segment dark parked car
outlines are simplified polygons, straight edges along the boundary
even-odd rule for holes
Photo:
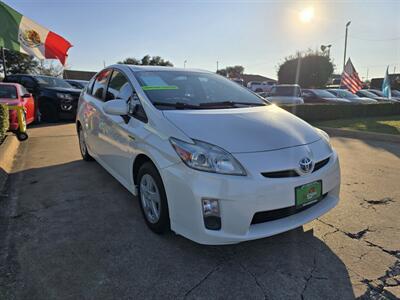
[[[366,97],[361,97],[357,95],[352,93],[349,91],[345,89],[328,89],[328,91],[337,97],[338,97],[349,100],[350,101],[353,103],[358,104],[372,104],[377,103],[377,100]]]
[[[54,77],[37,75],[19,75],[8,75],[4,80],[4,82],[9,82],[18,83],[22,85],[33,95],[36,102],[36,105],[39,109],[41,120],[49,122],[55,122],[61,119],[75,119],[77,106],[80,93],[80,90],[74,88],[62,79]]]
[[[75,80],[65,79],[66,83],[67,82],[73,87],[77,89],[80,89],[81,90],[85,88],[89,82],[90,81],[82,80]]]
[[[361,97],[365,97],[377,100],[379,102],[395,102],[388,99],[389,98],[379,96],[373,93],[368,90],[363,89],[358,91],[357,90],[356,95],[357,95]]]
[[[303,89],[302,92],[302,96],[305,104],[306,103],[324,103],[341,104],[339,103],[346,104],[352,104],[349,100],[336,97],[336,96],[329,92],[325,90],[319,89]]]
[[[384,93],[382,91],[375,89],[369,89],[368,91],[380,97],[385,97]],[[399,98],[394,95],[393,94],[390,100],[395,101],[400,101],[400,98]]]

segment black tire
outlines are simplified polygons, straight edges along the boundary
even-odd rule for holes
[[[93,158],[88,152],[85,139],[84,140],[84,136],[83,131],[81,126],[79,126],[78,129],[78,136],[80,152],[83,159],[83,160],[88,161],[93,161]]]
[[[20,141],[24,141],[28,139],[28,134],[25,132],[17,132],[16,135],[17,135],[17,139]]]
[[[48,102],[45,102],[41,104],[39,109],[40,111],[41,121],[52,123],[58,122],[59,120],[59,114],[56,105],[53,104]]]
[[[167,199],[163,183],[160,175],[155,166],[150,162],[146,162],[140,167],[137,178],[138,188],[138,197],[142,213],[146,223],[149,228],[154,232],[158,234],[162,234],[168,232],[170,229],[170,224]],[[149,175],[154,181],[157,187],[159,193],[160,203],[159,208],[160,208],[158,221],[152,222],[148,219],[148,215],[146,214],[142,199],[142,190],[141,185],[142,179],[145,175]]]

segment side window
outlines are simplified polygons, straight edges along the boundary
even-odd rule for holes
[[[130,97],[131,97],[133,93],[133,89],[131,85],[125,75],[120,72],[116,70],[114,70],[109,83],[106,95],[106,100],[104,101],[107,101],[115,99],[120,99],[128,101]]]
[[[92,92],[93,84],[95,80],[95,77],[92,77],[89,82],[86,88],[86,93],[91,94]]]
[[[29,94],[29,93],[24,86],[19,87],[21,88],[21,92],[22,94],[21,95]]]
[[[103,100],[103,96],[107,86],[107,82],[111,71],[110,69],[106,69],[106,70],[101,71],[97,76],[94,83],[92,91],[92,95],[100,100]]]
[[[28,89],[32,89],[36,87],[36,83],[32,78],[25,76],[23,76],[21,80],[21,84],[26,88]]]
[[[305,97],[309,98],[313,96],[311,92],[309,91],[304,91],[303,89],[302,94],[302,96]]]

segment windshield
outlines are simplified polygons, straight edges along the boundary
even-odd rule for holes
[[[370,92],[376,95],[381,97],[385,97],[385,96],[382,91],[376,90],[370,90]]]
[[[396,90],[392,90],[391,93],[393,96],[398,97],[400,96],[400,91]]]
[[[336,93],[338,97],[348,99],[354,99],[359,98],[358,96],[346,90],[342,89],[338,90],[334,90]]]
[[[41,87],[51,87],[70,88],[74,88],[64,80],[59,78],[43,76],[35,76],[36,79]]]
[[[325,90],[321,90],[317,89],[315,90],[313,90],[316,95],[322,98],[334,98],[337,97],[333,94]]]
[[[285,96],[300,97],[301,93],[301,91],[299,87],[297,86],[276,86],[272,88],[271,92],[271,96]]]
[[[163,109],[172,108],[188,108],[192,109],[201,108],[216,108],[237,107],[261,105],[266,105],[266,102],[256,95],[232,81],[225,78],[217,74],[185,71],[144,71],[140,72],[136,72],[135,75],[146,95],[153,104]]]
[[[359,93],[360,93],[365,97],[374,98],[378,95],[376,95],[368,91],[364,90],[360,90]]]
[[[11,99],[17,99],[17,91],[15,87],[16,86],[10,85],[0,85],[0,99],[6,99],[4,98]]]

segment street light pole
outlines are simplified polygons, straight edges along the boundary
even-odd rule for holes
[[[4,47],[1,47],[1,54],[3,69],[4,74],[4,78],[5,78],[7,73],[6,64],[5,52]]]
[[[187,60],[184,60],[184,68],[186,68],[186,66]]]
[[[345,35],[345,39],[344,54],[343,69],[344,70],[346,62],[346,56],[347,46],[348,30],[349,25],[350,27],[351,21],[348,21],[346,25]]]

